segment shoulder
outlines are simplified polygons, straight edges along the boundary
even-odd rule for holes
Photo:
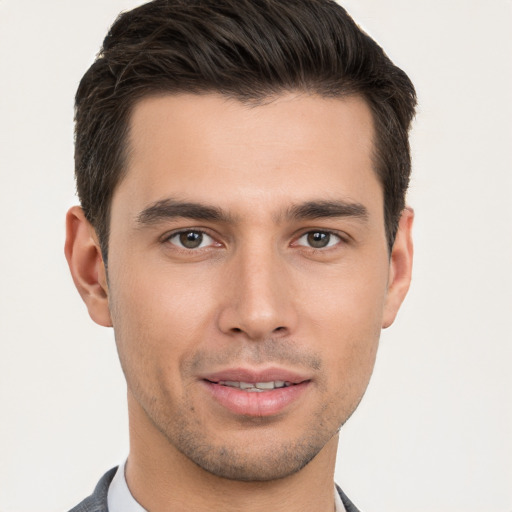
[[[69,511],[70,512],[108,512],[107,500],[108,490],[110,484],[117,470],[117,466],[105,473],[96,486],[93,493]]]

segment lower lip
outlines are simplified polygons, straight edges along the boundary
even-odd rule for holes
[[[203,381],[209,391],[215,400],[227,409],[238,415],[257,417],[270,416],[278,414],[298,400],[308,387],[310,382],[308,381],[286,387],[260,392],[252,392],[244,391],[234,387],[230,387],[207,381]]]

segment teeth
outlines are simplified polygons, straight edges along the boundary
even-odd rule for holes
[[[255,384],[255,387],[262,390],[274,389],[275,387],[275,383],[273,382],[260,382]]]
[[[283,381],[279,381],[259,382],[255,383],[232,381],[220,381],[219,384],[225,386],[230,387],[239,388],[246,391],[253,392],[264,391],[279,388],[287,387],[292,385],[292,383]]]

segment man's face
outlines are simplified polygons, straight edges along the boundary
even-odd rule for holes
[[[115,191],[112,203],[109,248],[108,301],[121,361],[128,383],[131,423],[165,438],[170,450],[176,450],[201,467],[222,477],[245,480],[265,480],[283,477],[302,468],[332,440],[359,403],[372,373],[381,326],[391,324],[397,308],[387,301],[390,264],[384,226],[382,189],[372,168],[373,127],[370,111],[361,98],[323,99],[315,96],[285,95],[262,106],[247,106],[214,94],[163,96],[141,100],[132,114],[127,173]]]

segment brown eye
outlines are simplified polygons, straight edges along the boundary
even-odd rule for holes
[[[187,249],[197,249],[205,247],[213,243],[213,239],[205,233],[200,231],[190,230],[188,231],[183,231],[175,234],[169,238],[169,242],[179,247]]]
[[[307,233],[306,233],[299,238],[296,243],[299,245],[308,247],[316,249],[321,249],[333,246],[339,243],[342,239],[337,235],[327,231],[312,231]]]
[[[183,246],[187,248],[192,249],[196,248],[200,246],[203,238],[202,233],[196,232],[187,232],[183,233],[180,233],[179,238],[180,242]]]
[[[323,232],[311,232],[313,233],[308,233],[307,238],[308,243],[311,247],[316,248],[322,248],[327,246],[330,240],[330,234]]]

